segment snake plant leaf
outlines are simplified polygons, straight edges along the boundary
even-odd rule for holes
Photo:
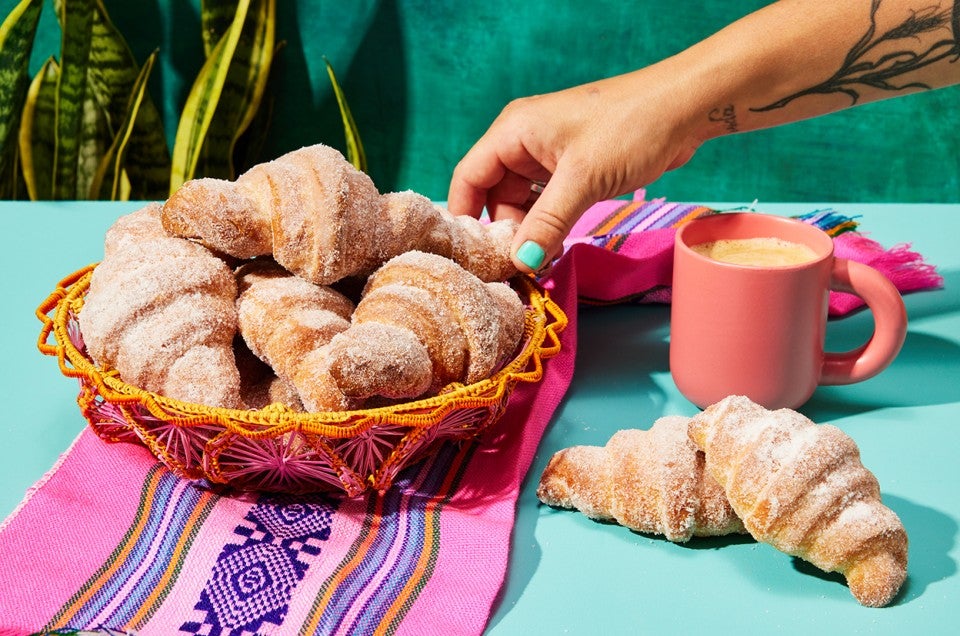
[[[221,100],[230,65],[236,51],[250,5],[250,0],[239,0],[233,22],[201,69],[188,95],[179,123],[175,138],[170,178],[170,192],[176,191],[183,182],[193,178],[200,155],[200,150],[214,114]]]
[[[359,170],[367,173],[367,160],[357,126],[351,112],[344,93],[337,79],[333,68],[328,59],[324,58],[329,78],[335,94],[343,122],[347,149],[347,159]]]
[[[80,199],[89,199],[91,186],[94,180],[101,159],[108,149],[112,138],[112,128],[106,112],[102,107],[95,92],[88,86],[84,92],[82,104],[81,130],[79,135],[76,169],[76,191],[73,198]]]
[[[236,14],[238,0],[201,0],[201,21],[202,37],[205,56],[210,58],[216,46],[229,29]]]
[[[134,85],[126,115],[115,135],[113,141],[101,160],[90,188],[90,199],[122,200],[129,197],[129,189],[124,187],[124,160],[142,108],[147,100],[147,82],[159,52],[155,50],[144,64]]]
[[[269,76],[275,44],[275,22],[276,0],[253,0],[250,7],[234,52],[216,109],[201,146],[195,174],[216,178],[231,179],[236,177],[233,155],[237,140],[246,130],[259,109]]]
[[[266,86],[259,107],[246,130],[236,141],[232,155],[235,173],[240,174],[262,160],[262,151],[268,139],[270,126],[272,122],[277,92],[275,88],[277,81],[277,74],[273,72],[273,68],[277,65],[281,52],[286,46],[286,41],[278,41],[274,51]]]
[[[22,0],[0,24],[0,88],[0,139],[0,198],[17,198],[23,178],[18,167],[18,134],[23,106],[30,82],[28,67],[38,23],[44,0]]]
[[[90,58],[91,32],[93,21],[93,0],[73,0],[59,3],[58,16],[62,30],[60,69],[56,99],[55,136],[56,143],[55,162],[53,166],[53,199],[66,200],[78,198],[78,170],[81,142],[84,129],[84,113],[87,96],[87,66]]]
[[[59,65],[52,56],[43,65],[30,84],[23,110],[19,136],[19,145],[24,178],[30,200],[44,200],[53,199],[53,172],[49,167],[53,166],[56,149],[55,128],[57,87],[60,73]]]
[[[143,75],[126,41],[111,21],[101,0],[95,0],[91,38],[91,50],[87,78],[89,88],[104,112],[108,129],[104,151],[109,147],[127,121],[131,96],[135,93]],[[137,118],[133,121],[123,155],[126,159],[124,169],[129,178],[133,197],[144,200],[165,198],[169,179],[170,157],[161,117],[147,91],[140,98]],[[103,157],[101,155],[93,166],[90,178],[98,170]]]

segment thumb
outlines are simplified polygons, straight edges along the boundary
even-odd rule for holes
[[[595,202],[593,196],[581,185],[583,181],[569,176],[558,165],[558,170],[549,180],[540,196],[534,203],[521,222],[514,239],[511,251],[515,266],[522,272],[535,272],[563,251],[563,242],[575,223],[587,208]]]

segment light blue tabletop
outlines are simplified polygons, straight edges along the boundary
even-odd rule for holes
[[[820,388],[802,411],[813,420],[838,425],[859,443],[864,464],[878,476],[885,503],[901,517],[910,538],[909,578],[895,604],[882,610],[860,607],[840,579],[745,538],[696,540],[680,546],[614,525],[593,522],[576,512],[555,510],[539,504],[534,493],[540,473],[555,451],[576,444],[602,445],[619,428],[646,428],[662,414],[692,415],[697,409],[678,393],[668,373],[669,308],[651,305],[580,308],[577,365],[572,387],[544,437],[519,498],[508,577],[487,629],[491,635],[694,633],[860,634],[953,633],[960,622],[959,530],[960,526],[960,257],[960,205],[837,205],[832,206],[844,214],[861,215],[862,231],[887,246],[907,241],[945,276],[945,289],[906,295],[910,325],[904,348],[894,364],[879,376],[857,385]],[[103,232],[120,215],[138,208],[138,203],[0,203],[6,246],[0,253],[4,315],[0,346],[4,361],[0,429],[0,517],[6,517],[86,425],[76,406],[76,382],[61,376],[55,360],[38,353],[36,342],[41,326],[33,312],[64,276],[101,258]],[[870,313],[862,312],[829,324],[828,347],[837,350],[858,346],[872,329]],[[821,203],[768,205],[756,204],[757,210],[791,215],[827,206]]]

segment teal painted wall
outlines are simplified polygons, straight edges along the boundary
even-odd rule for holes
[[[430,0],[278,0],[278,38],[286,41],[277,71],[275,114],[264,160],[308,143],[322,142],[344,149],[342,127],[323,64],[324,55],[334,65],[352,107],[368,154],[371,175],[382,191],[414,189],[436,199],[445,199],[449,177],[456,163],[511,98],[555,90],[640,67],[677,52],[766,2],[755,0],[705,0],[697,3],[609,0],[487,0],[480,2]],[[810,121],[711,141],[684,167],[648,187],[649,194],[687,201],[749,200],[772,201],[885,201],[960,202],[960,86],[866,105]],[[198,0],[103,0],[108,11],[141,62],[155,47],[161,50],[161,62],[150,87],[155,100],[163,108],[167,136],[171,141],[186,92],[201,63]],[[48,6],[34,55],[36,64],[59,48],[56,23]],[[16,2],[0,0],[3,16]]]

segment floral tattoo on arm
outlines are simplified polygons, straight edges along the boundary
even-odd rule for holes
[[[917,81],[897,82],[900,76],[948,58],[960,59],[960,0],[954,3],[952,8],[943,9],[938,5],[916,11],[897,25],[884,32],[877,33],[876,15],[882,0],[871,0],[870,23],[866,32],[847,54],[841,67],[829,78],[822,83],[805,89],[762,107],[749,109],[755,112],[769,111],[784,107],[791,102],[806,95],[838,93],[847,94],[854,105],[860,100],[860,91],[867,87],[890,91],[913,89],[930,90],[930,86]],[[925,50],[916,51],[907,46],[907,41],[915,41],[922,35],[935,33],[941,30],[950,35],[934,40]],[[887,49],[902,42],[903,46],[898,50],[881,53],[876,49],[883,46]]]

